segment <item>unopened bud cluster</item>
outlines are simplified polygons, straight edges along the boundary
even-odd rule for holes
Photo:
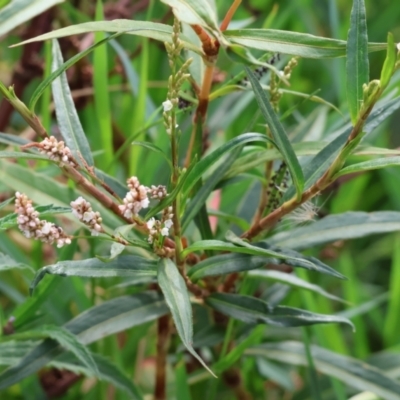
[[[51,137],[46,138],[40,143],[36,145],[41,153],[47,155],[51,160],[55,161],[60,164],[60,166],[68,165],[72,167],[77,167],[77,163],[74,158],[69,148],[65,146],[64,141],[59,141],[53,136],[49,136]]]
[[[160,236],[165,237],[169,235],[169,231],[173,224],[172,217],[173,219],[172,207],[169,207],[164,210],[162,215],[161,220],[157,220],[154,218],[150,218],[147,222],[147,226],[149,230],[149,234],[148,239],[149,243],[153,243],[158,240]]]
[[[167,190],[165,186],[164,185],[160,185],[156,186],[152,185],[149,189],[148,187],[148,193],[150,198],[155,199],[161,200],[165,198],[167,195]]]
[[[178,127],[175,121],[174,108],[178,106],[179,100],[179,90],[183,83],[190,75],[188,72],[189,67],[193,59],[188,59],[177,71],[176,67],[179,61],[179,57],[183,47],[183,45],[179,38],[180,30],[179,20],[175,19],[173,27],[172,43],[165,42],[170,67],[172,71],[168,81],[168,89],[167,100],[163,104],[164,113],[163,111],[164,125],[168,134],[170,134]]]
[[[283,94],[279,91],[279,86],[281,81],[279,80],[273,75],[270,81],[270,100],[275,110],[277,111],[279,102]],[[293,57],[279,74],[282,79],[290,80],[293,69],[298,65],[297,57]]]
[[[56,243],[58,248],[71,243],[71,237],[65,234],[62,228],[52,223],[45,220],[41,220],[39,217],[39,212],[34,209],[32,205],[32,201],[24,194],[16,192],[15,207],[15,211],[18,215],[17,220],[19,229],[20,229],[26,238],[31,238],[39,240],[42,242],[51,244]]]
[[[73,215],[86,225],[90,229],[92,236],[96,236],[104,230],[101,225],[102,219],[99,212],[94,212],[92,208],[90,203],[80,196],[74,201],[70,203],[72,210]]]

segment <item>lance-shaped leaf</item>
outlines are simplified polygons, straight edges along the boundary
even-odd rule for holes
[[[400,383],[389,377],[384,373],[373,365],[369,364],[364,361],[360,361],[350,357],[338,354],[311,344],[310,348],[313,361],[317,370],[323,373],[338,379],[350,386],[359,390],[366,390],[376,394],[386,400],[400,400]],[[246,350],[245,354],[252,356],[261,356],[281,362],[293,365],[308,365],[307,357],[305,351],[304,344],[300,342],[286,341],[284,342],[263,344]]]
[[[341,176],[357,172],[361,172],[389,167],[396,166],[400,166],[400,157],[389,157],[385,158],[381,158],[367,161],[359,163],[353,164],[342,169],[335,175],[334,179],[335,179]]]
[[[30,153],[11,151],[0,151],[0,158],[5,158],[26,159],[32,159],[45,160],[50,161],[48,157],[44,155],[37,153]]]
[[[338,137],[328,144],[311,159],[303,168],[305,180],[305,189],[307,189],[319,179],[329,167],[346,141],[352,129],[352,125],[350,124],[343,128],[343,132]],[[397,97],[383,104],[378,108],[374,109],[368,117],[363,129],[366,135],[372,132],[377,127],[387,118],[400,108],[400,102]],[[286,192],[283,197],[284,201],[290,199],[294,194],[294,188],[292,185]]]
[[[164,24],[145,21],[140,21],[120,19],[109,21],[101,21],[87,22],[70,26],[52,31],[22,42],[16,45],[23,45],[32,42],[58,38],[92,32],[99,32],[122,33],[146,37],[163,42],[172,42],[172,27]],[[194,45],[186,38],[182,35],[180,35],[180,39],[184,47],[197,53],[202,54],[202,50],[198,47]]]
[[[20,262],[14,259],[8,255],[0,252],[0,272],[5,270],[17,268],[22,269],[28,269],[32,272],[34,273],[34,269],[29,265]]]
[[[342,323],[350,325],[354,330],[354,326],[348,319],[339,316],[318,314],[295,308],[283,306],[272,307],[265,301],[261,299],[248,296],[234,294],[220,293],[215,293],[205,299],[207,304],[218,311],[233,318],[240,320],[244,322],[253,324],[264,323],[281,327],[294,327],[318,324],[335,323]]]
[[[393,34],[389,32],[387,39],[387,53],[385,61],[382,68],[381,73],[380,81],[382,88],[385,88],[388,84],[393,74],[395,69],[396,59],[396,46],[394,40]]]
[[[34,289],[43,278],[47,274],[65,276],[98,277],[133,276],[155,276],[157,273],[157,265],[155,260],[146,259],[142,257],[131,255],[124,255],[112,259],[106,263],[100,259],[96,258],[74,261],[61,261],[55,264],[41,268],[37,273],[31,285],[30,290],[33,291]]]
[[[297,198],[300,198],[304,187],[304,179],[302,170],[295,153],[284,129],[265,94],[256,76],[250,69],[246,67],[246,71],[254,92],[257,101],[262,114],[264,117],[269,127],[276,145],[288,167],[297,193]]]
[[[182,257],[194,251],[204,251],[208,250],[227,251],[234,253],[240,253],[258,257],[251,258],[241,257],[229,257],[229,255],[222,255],[209,258],[202,261],[190,270],[188,274],[192,279],[196,280],[206,276],[225,274],[259,268],[269,263],[276,264],[284,263],[295,267],[299,267],[331,275],[342,279],[345,277],[325,264],[313,257],[307,257],[290,249],[285,249],[269,246],[266,242],[261,242],[254,245],[247,243],[244,245],[237,245],[230,243],[217,240],[205,240],[194,243],[182,251]]]
[[[262,143],[269,142],[275,145],[273,141],[266,136],[258,133],[247,133],[238,136],[225,143],[214,151],[203,158],[195,164],[193,168],[188,175],[183,186],[182,192],[185,197],[188,193],[202,176],[225,154],[233,150],[238,147],[248,143],[254,143],[258,142]]]
[[[347,43],[346,53],[347,59],[346,65],[347,97],[351,118],[354,124],[363,101],[363,84],[367,84],[369,80],[368,39],[367,33],[366,14],[364,0],[353,0],[353,5],[351,13],[350,26]]]
[[[287,232],[282,232],[275,235],[268,239],[267,243],[271,245],[277,245],[297,249],[303,249],[339,240],[347,240],[367,236],[373,234],[392,232],[400,230],[400,212],[388,211],[381,211],[372,213],[358,212],[347,212],[342,214],[330,215],[307,226],[293,229]]]
[[[58,125],[62,136],[67,146],[69,147],[78,163],[82,164],[80,154],[89,166],[93,166],[94,163],[89,144],[86,137],[79,119],[72,97],[65,71],[64,70],[52,83],[52,89],[55,108]],[[52,54],[53,58],[52,67],[52,72],[56,71],[62,66],[64,62],[60,48],[57,40],[53,40],[52,47]]]
[[[295,288],[305,289],[319,294],[327,298],[341,302],[346,303],[346,301],[338,297],[333,295],[326,291],[318,285],[310,283],[300,278],[294,274],[288,273],[283,272],[275,270],[257,270],[253,271],[250,271],[247,277],[259,280],[263,279],[275,281],[290,285]]]
[[[0,36],[4,35],[11,30],[23,23],[31,20],[38,15],[57,4],[61,3],[65,0],[11,0],[7,5],[1,8],[0,13]]]
[[[133,383],[131,378],[129,377],[113,363],[104,357],[97,354],[90,353],[98,368],[98,372],[94,374],[70,353],[65,353],[58,357],[50,363],[50,366],[62,370],[68,370],[78,374],[83,374],[89,377],[95,377],[103,381],[107,382],[124,391],[134,400],[143,400],[143,396],[138,388]]]
[[[217,16],[214,9],[208,0],[162,0],[162,2],[168,5],[172,8],[175,15],[179,21],[192,25],[199,25],[210,30],[215,34],[219,36],[220,33],[217,21]]]
[[[224,37],[234,43],[264,51],[273,52],[278,52],[284,54],[288,54],[305,58],[323,58],[344,57],[346,54],[346,41],[315,36],[308,34],[281,30],[263,29],[241,29],[239,30],[228,30],[224,32]],[[386,43],[370,43],[368,47],[369,52],[382,50],[386,49]]]
[[[167,304],[170,310],[178,333],[183,343],[189,352],[214,376],[213,372],[209,369],[205,363],[193,348],[193,321],[192,308],[186,285],[175,264],[169,259],[160,259],[158,267],[158,283],[164,295]]]
[[[163,299],[158,293],[152,292],[145,292],[134,295],[120,297],[106,302],[92,308],[81,314],[66,324],[64,328],[76,336],[82,344],[89,344],[102,338],[107,336],[156,319],[167,313],[168,309]],[[52,339],[46,339],[37,346],[22,359],[19,363],[0,374],[0,390],[12,385],[42,368],[56,357],[65,351],[57,342]]]

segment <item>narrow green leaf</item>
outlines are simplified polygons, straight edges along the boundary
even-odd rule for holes
[[[267,242],[272,245],[276,245],[296,249],[303,249],[338,240],[347,240],[367,236],[373,234],[392,232],[400,230],[400,212],[388,211],[380,211],[371,213],[359,212],[348,212],[341,214],[330,215],[320,220],[303,227],[295,228],[289,231],[279,233],[269,238]]]
[[[158,293],[152,292],[143,292],[135,295],[120,297],[103,303],[88,310],[67,323],[64,328],[74,334],[82,344],[86,345],[112,334],[122,331],[149,321],[152,321],[167,313],[168,309],[163,299]],[[16,365],[6,370],[0,376],[0,390],[12,385],[18,382],[22,379],[34,373],[38,370],[43,367],[64,351],[62,347],[55,341],[51,339],[46,339],[37,346]]]
[[[12,0],[0,10],[0,36],[4,35],[11,30],[25,22],[31,20],[38,15],[57,4],[61,3],[65,0]]]
[[[258,280],[262,279],[271,280],[284,283],[294,287],[311,291],[319,294],[327,298],[341,302],[346,303],[346,301],[340,298],[329,293],[319,286],[315,284],[310,283],[305,280],[300,278],[294,274],[273,270],[258,270],[254,271],[250,271],[246,277],[253,278]]]
[[[99,21],[87,22],[70,26],[52,31],[14,45],[17,46],[33,42],[59,38],[79,34],[93,32],[104,32],[123,33],[145,37],[164,42],[170,43],[172,40],[172,27],[168,25],[146,21],[127,20],[121,19],[117,19],[112,21]],[[189,40],[182,35],[180,35],[180,39],[185,48],[189,49],[197,53],[202,54],[202,50],[197,46],[193,45]]]
[[[265,94],[256,76],[247,66],[245,69],[253,89],[259,108],[269,127],[276,145],[288,167],[293,183],[296,188],[297,196],[298,200],[301,197],[304,185],[304,179],[302,170],[295,153],[284,129]]]
[[[339,316],[318,314],[296,308],[281,306],[271,307],[266,301],[253,297],[234,294],[220,293],[216,293],[206,298],[206,303],[213,308],[220,312],[233,318],[244,322],[253,324],[264,323],[281,327],[292,327],[331,323],[342,323],[347,324],[354,328],[353,324],[348,319]]]
[[[307,189],[321,177],[331,164],[344,144],[345,144],[353,126],[349,124],[343,128],[343,132],[335,139],[325,147],[303,167],[303,171],[306,182],[305,185],[305,189]],[[390,100],[378,108],[374,109],[368,117],[363,129],[366,135],[372,132],[377,127],[387,118],[400,108],[400,103],[397,98]],[[283,196],[284,201],[290,199],[294,194],[294,187],[290,187]]]
[[[102,149],[104,153],[99,161],[99,166],[102,170],[106,170],[111,165],[113,158],[113,137],[111,115],[111,108],[108,87],[108,77],[109,73],[108,68],[108,52],[106,46],[100,46],[93,50],[93,75],[94,97],[94,104],[97,116],[98,124],[100,131],[98,137],[100,143],[98,149]],[[97,0],[95,16],[96,20],[99,21],[104,19],[103,4],[101,0]],[[105,40],[105,32],[95,32],[95,43]]]
[[[158,267],[158,283],[164,295],[167,304],[172,314],[175,326],[182,341],[185,346],[190,353],[215,377],[213,373],[197,353],[194,349],[192,344],[193,340],[193,320],[192,309],[189,296],[186,285],[175,264],[169,259],[160,259]]]
[[[162,2],[170,6],[173,10],[174,14],[180,22],[186,23],[190,25],[199,25],[212,31],[214,34],[219,35],[220,31],[218,26],[217,17],[215,10],[207,0],[162,0]]]
[[[35,272],[33,268],[31,266],[17,261],[8,255],[0,252],[0,272],[5,270],[17,268],[23,269],[28,268],[31,272]]]
[[[37,330],[26,331],[20,334],[16,333],[16,338],[21,339],[25,338],[27,339],[46,338],[50,338],[58,342],[65,350],[69,351],[76,356],[76,357],[93,375],[98,375],[98,371],[97,366],[92,356],[87,347],[82,344],[75,335],[63,327],[60,327],[52,325],[43,325]]]
[[[257,133],[247,133],[238,136],[225,143],[211,153],[206,156],[196,163],[186,179],[182,189],[183,196],[187,196],[189,192],[197,182],[204,174],[211,167],[225,154],[244,144],[254,142],[269,142],[274,144],[271,139],[264,135]]]
[[[191,200],[187,206],[181,223],[182,225],[182,232],[186,232],[185,231],[189,224],[196,216],[205,203],[208,197],[212,192],[223,177],[226,172],[237,158],[242,150],[243,146],[239,146],[238,148],[234,149],[230,155],[226,159],[223,163],[204,183],[199,190]]]
[[[31,284],[30,290],[33,291],[46,274],[65,276],[96,277],[134,276],[152,276],[157,274],[157,265],[155,260],[151,260],[132,255],[124,255],[111,259],[107,263],[97,258],[93,258],[84,260],[72,261],[61,261],[55,264],[44,267],[38,271]]]
[[[175,368],[175,382],[176,400],[191,400],[190,388],[189,385],[185,362],[182,359],[177,365]]]
[[[246,254],[259,257],[252,259],[248,259],[239,257],[231,259],[226,255],[216,256],[202,261],[190,270],[188,274],[192,279],[198,279],[202,277],[217,275],[249,270],[250,269],[259,268],[263,265],[260,257],[264,257],[264,265],[270,263],[277,264],[284,263],[295,267],[299,267],[331,275],[343,279],[342,275],[330,267],[313,257],[306,257],[299,253],[292,250],[273,247],[264,242],[257,243],[255,246],[248,243],[244,246],[225,242],[217,240],[206,240],[193,243],[182,252],[184,257],[194,251],[208,250],[227,251]]]
[[[26,159],[34,159],[50,161],[51,162],[47,156],[41,154],[35,153],[20,152],[12,151],[0,151],[0,158],[5,158]]]
[[[168,165],[172,168],[172,164],[170,159],[169,157],[162,149],[150,142],[134,141],[133,140],[132,145],[134,145],[141,146],[157,153],[158,154],[159,154],[167,161]]]
[[[396,59],[396,43],[395,45],[393,34],[389,32],[387,39],[387,53],[386,58],[381,71],[380,81],[383,88],[387,86],[393,74],[395,69]]]
[[[78,360],[69,353],[66,353],[56,358],[50,365],[55,368],[63,370],[63,369],[67,370],[90,377],[94,376],[106,382],[110,383],[116,387],[123,390],[128,393],[133,400],[143,400],[143,397],[138,388],[133,384],[132,379],[128,377],[113,363],[107,359],[97,354],[91,353],[91,355],[95,362],[98,368],[98,373],[95,375]]]
[[[400,157],[386,157],[388,158],[383,158],[371,160],[359,163],[353,164],[342,169],[335,175],[334,180],[341,176],[353,173],[385,168],[387,167],[398,166],[400,165]]]
[[[0,203],[0,210],[4,208],[8,205],[14,201],[15,197],[12,197]]]
[[[0,143],[13,146],[21,146],[32,142],[28,140],[19,136],[13,134],[1,133],[0,134]]]
[[[400,319],[399,315],[400,299],[399,295],[400,285],[400,236],[397,234],[394,241],[393,250],[391,274],[389,279],[390,287],[389,295],[390,295],[385,321],[383,332],[383,335],[386,346],[394,346],[398,344],[398,334],[400,326]]]
[[[89,166],[93,166],[93,159],[88,141],[86,137],[79,119],[69,87],[65,71],[52,81],[52,89],[55,108],[58,125],[62,136],[66,144],[71,150],[78,163],[82,164],[80,154]],[[52,42],[52,57],[53,55],[52,71],[57,72],[59,68],[63,66],[64,61],[57,39]]]
[[[4,366],[8,366],[13,365],[18,363],[23,356],[24,356],[30,351],[37,345],[37,341],[23,341],[11,340],[4,342],[0,343],[0,365]]]
[[[361,107],[363,98],[363,84],[367,84],[369,80],[368,39],[367,33],[366,14],[364,0],[353,0],[353,5],[351,13],[350,26],[347,43],[346,52],[347,59],[346,64],[347,99],[353,125],[357,119],[358,113]]]
[[[228,30],[224,32],[225,38],[230,41],[244,46],[270,52],[275,52],[308,58],[321,58],[344,57],[346,54],[346,42],[341,40],[320,37],[308,34],[284,30],[262,29],[242,29],[238,30]],[[385,43],[370,43],[368,49],[370,52],[383,50],[387,47]]]
[[[341,355],[314,345],[311,345],[311,352],[316,368],[320,372],[336,378],[347,384],[349,386],[359,390],[367,390],[387,400],[400,400],[400,384],[395,380],[390,378],[380,370],[364,361],[360,361],[350,357]],[[281,362],[293,365],[307,365],[307,361],[304,349],[304,344],[300,342],[286,341],[275,343],[266,343],[247,350],[246,354],[252,356],[261,356]]]
[[[76,63],[81,59],[91,53],[95,48],[120,35],[121,34],[117,33],[113,35],[108,37],[101,41],[96,43],[79,53],[69,59],[65,62],[63,62],[62,55],[59,48],[55,49],[54,41],[53,44],[53,53],[56,53],[57,59],[55,59],[53,54],[53,60],[52,73],[42,81],[35,90],[30,99],[29,104],[29,108],[33,113],[37,102],[40,98],[46,89],[55,79],[61,75],[70,67]],[[62,86],[65,86],[64,81]]]

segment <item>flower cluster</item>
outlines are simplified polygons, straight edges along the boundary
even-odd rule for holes
[[[148,239],[149,243],[152,243],[160,237],[160,235],[164,237],[169,235],[169,231],[173,224],[172,217],[173,219],[172,207],[168,207],[163,212],[161,220],[155,220],[155,218],[150,218],[147,222],[147,226],[149,230],[149,235]]]
[[[64,141],[59,141],[53,136],[44,139],[41,143],[37,144],[39,151],[43,154],[48,155],[49,159],[53,160],[57,162],[62,166],[64,165],[68,165],[72,167],[77,167],[77,163],[72,154],[70,149],[64,145]]]
[[[99,212],[95,212],[93,211],[90,203],[81,196],[74,201],[70,203],[72,210],[73,215],[86,225],[88,226],[93,236],[97,236],[103,229],[101,225],[102,219]]]
[[[57,243],[57,248],[71,243],[71,237],[65,234],[61,227],[59,227],[52,223],[45,220],[39,220],[39,212],[34,209],[32,205],[32,201],[24,194],[16,192],[15,207],[15,211],[18,215],[17,220],[19,229],[20,229],[26,238],[33,238],[49,244]]]
[[[140,210],[149,207],[149,200],[147,194],[149,189],[143,185],[141,185],[137,177],[133,176],[127,180],[127,184],[130,190],[127,194],[123,200],[124,204],[119,206],[119,208],[125,218],[132,218],[132,216],[137,216]]]

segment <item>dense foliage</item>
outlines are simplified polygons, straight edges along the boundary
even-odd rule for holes
[[[400,153],[395,121],[399,118],[400,58],[399,29],[388,32],[400,13],[393,2],[378,5],[365,0],[319,2],[315,0],[226,2],[213,0],[111,1],[13,0],[0,3],[1,65],[0,168],[0,394],[8,399],[53,398],[84,399],[307,399],[400,400],[399,366],[400,296],[400,175]]]

